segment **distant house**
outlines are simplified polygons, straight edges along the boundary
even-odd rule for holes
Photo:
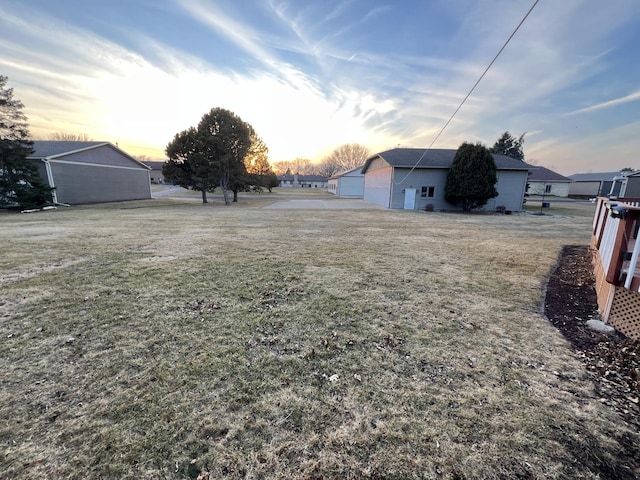
[[[447,176],[457,150],[449,149],[396,148],[371,156],[365,163],[362,169],[364,176],[364,200],[393,209],[413,209],[454,210],[459,208],[445,201],[444,194]],[[493,154],[498,178],[496,186],[499,196],[492,199],[484,206],[484,210],[499,210],[518,211],[522,209],[528,174],[532,166],[522,161],[501,155]]]
[[[599,196],[619,196],[625,178],[630,172],[602,172],[600,173],[589,173],[575,174],[569,176],[573,181],[569,189],[569,196],[579,198],[591,198]]]
[[[530,169],[528,180],[528,188],[527,193],[531,195],[547,195],[561,197],[568,197],[570,185],[573,181],[571,178],[563,176],[551,170],[544,167],[535,166]]]
[[[280,187],[289,188],[327,188],[327,178],[319,175],[310,175],[288,174],[277,176]]]
[[[41,175],[54,190],[54,199],[55,203],[74,204],[81,204],[143,199],[151,198],[150,177],[150,168],[135,159],[117,147],[107,142],[39,141],[34,141],[34,152],[29,158],[36,163]]]
[[[334,175],[328,179],[328,191],[341,198],[363,198],[364,194],[364,176],[362,173],[362,166]]]
[[[153,184],[164,184],[165,182],[163,171],[163,167],[165,163],[164,161],[142,161],[142,163],[147,166],[151,169],[150,174],[150,182]]]

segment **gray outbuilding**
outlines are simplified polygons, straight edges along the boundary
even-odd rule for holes
[[[362,169],[364,176],[364,200],[394,209],[443,210],[455,210],[459,208],[447,202],[444,197],[447,176],[457,150],[449,149],[396,148],[373,155],[367,160]],[[522,209],[528,174],[532,166],[522,161],[501,155],[493,155],[497,170],[497,181],[496,188],[499,195],[491,200],[482,209],[487,211],[496,210],[518,211]]]
[[[328,179],[328,192],[334,194],[340,198],[363,198],[364,192],[364,176],[362,173],[362,166],[334,175]]]
[[[64,204],[82,204],[144,199],[151,199],[150,168],[132,157],[116,146],[108,142],[42,141],[34,141],[34,152],[29,158],[36,163],[41,175],[54,189],[54,202]]]

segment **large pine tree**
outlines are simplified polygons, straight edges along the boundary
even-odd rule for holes
[[[516,138],[507,131],[502,134],[502,135],[491,148],[490,152],[494,154],[500,154],[523,161],[525,157],[523,151],[523,147],[525,132],[518,138]]]
[[[27,157],[33,153],[33,143],[30,139],[25,114],[21,111],[24,107],[21,102],[13,98],[13,88],[5,88],[8,80],[6,76],[0,76],[0,206],[18,206],[23,209],[40,207],[52,202],[52,190],[40,176],[36,166]]]
[[[448,202],[462,207],[463,211],[467,211],[484,206],[492,198],[496,197],[498,193],[495,186],[497,182],[497,169],[492,155],[486,147],[479,143],[473,144],[464,142],[456,153],[448,174],[445,189],[445,198]]]

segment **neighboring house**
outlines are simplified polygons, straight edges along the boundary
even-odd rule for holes
[[[530,195],[547,195],[561,197],[568,197],[570,185],[573,181],[572,179],[561,175],[551,170],[544,167],[535,166],[530,169],[528,180],[528,188],[527,193]]]
[[[623,181],[630,172],[602,172],[600,173],[591,173],[575,174],[569,176],[573,181],[569,189],[569,197],[590,198],[600,196],[619,196]]]
[[[41,141],[35,141],[33,146],[35,151],[30,157],[37,165],[41,175],[54,190],[54,202],[66,204],[81,204],[144,199],[151,198],[150,177],[150,168],[135,159],[117,147],[107,142]]]
[[[328,191],[341,198],[363,198],[364,194],[364,176],[362,173],[362,165],[353,169],[334,175],[328,179]]]
[[[326,177],[315,175],[284,174],[277,177],[280,187],[289,188],[327,188],[327,181]]]
[[[614,199],[599,197],[596,204],[593,223],[591,246],[595,252],[593,259],[598,309],[602,319],[629,337],[638,340],[640,335],[640,243],[637,226],[640,222],[640,198],[627,198]]]
[[[164,184],[165,182],[163,171],[163,167],[165,163],[164,161],[142,161],[142,163],[147,166],[151,169],[150,174],[150,182],[153,184]]]
[[[394,209],[414,209],[453,210],[459,208],[445,201],[444,195],[447,175],[457,151],[453,149],[396,148],[371,156],[366,162],[362,169],[365,179],[363,200]],[[494,153],[493,157],[496,164],[498,180],[496,186],[499,196],[489,200],[482,210],[498,210],[521,211],[526,188],[528,171],[533,167],[522,161]]]

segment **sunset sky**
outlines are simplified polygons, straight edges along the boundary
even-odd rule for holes
[[[3,0],[0,4],[0,75],[8,76],[15,97],[23,102],[33,137],[44,138],[54,132],[85,133],[93,139],[114,142],[130,154],[160,159],[174,134],[196,124],[213,106],[229,109],[251,124],[269,147],[271,162],[301,158],[317,160],[344,143],[361,143],[375,152],[397,146],[428,147],[529,9],[535,0],[103,0]],[[616,170],[625,167],[640,169],[640,0],[541,0],[491,69],[433,147],[457,148],[462,141],[479,141],[489,146],[506,130],[517,136],[525,132],[525,158],[565,174]]]

